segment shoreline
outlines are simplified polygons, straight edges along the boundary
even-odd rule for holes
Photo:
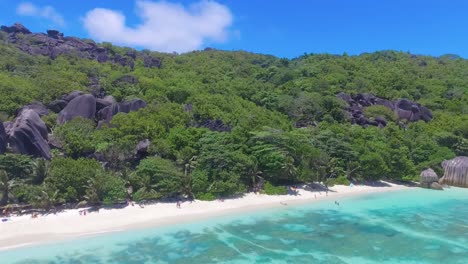
[[[381,181],[376,186],[366,185],[360,185],[348,186],[338,185],[329,188],[328,196],[323,190],[313,189],[305,189],[300,185],[297,195],[271,195],[247,193],[241,197],[223,200],[183,202],[181,208],[177,208],[176,203],[169,203],[159,202],[147,205],[142,208],[137,204],[117,209],[101,209],[96,212],[91,212],[86,215],[80,215],[80,209],[72,209],[57,213],[45,215],[34,218],[28,215],[10,217],[10,221],[0,223],[0,252],[18,248],[39,245],[67,240],[90,237],[110,233],[188,223],[216,217],[226,216],[236,214],[264,210],[324,201],[348,198],[367,194],[388,192],[414,188],[412,187]]]

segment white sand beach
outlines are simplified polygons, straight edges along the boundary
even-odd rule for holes
[[[314,189],[305,189],[298,185],[298,195],[279,195],[271,196],[260,194],[249,193],[240,198],[212,201],[204,201],[182,202],[181,208],[177,208],[176,203],[155,203],[141,207],[137,204],[120,209],[101,209],[97,212],[90,212],[85,215],[80,215],[80,209],[67,210],[56,214],[41,215],[34,219],[29,215],[13,216],[6,222],[0,222],[0,251],[28,245],[101,234],[111,232],[187,222],[211,217],[270,208],[287,206],[297,204],[303,204],[328,199],[332,202],[341,201],[347,197],[378,192],[384,192],[407,189],[411,187],[384,182],[379,182],[374,185],[333,186],[328,193]]]

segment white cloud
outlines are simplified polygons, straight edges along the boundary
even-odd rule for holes
[[[229,28],[233,22],[233,17],[229,8],[216,2],[204,0],[193,4],[187,7],[180,4],[170,3],[166,1],[160,1],[156,2],[145,0],[136,1],[136,13],[142,22],[138,25],[132,27],[126,26],[126,18],[124,14],[118,11],[101,8],[96,8],[88,12],[83,19],[84,25],[90,36],[101,41],[107,41],[118,44],[136,46],[164,52],[186,52],[201,48],[206,41],[224,42],[227,38],[229,34]]]
[[[45,6],[41,7],[37,6],[32,3],[28,2],[24,2],[24,3],[19,4],[16,10],[17,15],[27,16],[38,17],[47,19],[59,26],[64,26],[65,24],[63,17],[52,7],[50,6]]]

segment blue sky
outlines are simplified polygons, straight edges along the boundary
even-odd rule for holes
[[[457,0],[451,1],[417,0],[413,1],[329,0],[317,1],[311,0],[283,1],[251,0],[185,1],[127,0],[123,1],[107,0],[56,1],[40,0],[23,1],[0,0],[0,23],[8,25],[19,21],[33,31],[42,32],[49,28],[59,29],[69,36],[71,35],[103,41],[110,41],[122,45],[155,50],[183,52],[206,47],[212,47],[229,50],[244,50],[292,58],[307,53],[359,54],[363,52],[390,49],[430,55],[455,54],[468,58],[468,1]]]

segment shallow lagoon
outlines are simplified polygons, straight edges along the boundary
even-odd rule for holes
[[[298,206],[286,206],[276,209],[225,217],[220,217],[192,223],[140,230],[135,230],[58,243],[32,247],[27,247],[0,253],[0,263],[45,263],[180,263],[393,263],[468,263],[468,189],[453,188],[443,191],[417,189],[359,196],[338,201],[339,207],[333,200]]]

